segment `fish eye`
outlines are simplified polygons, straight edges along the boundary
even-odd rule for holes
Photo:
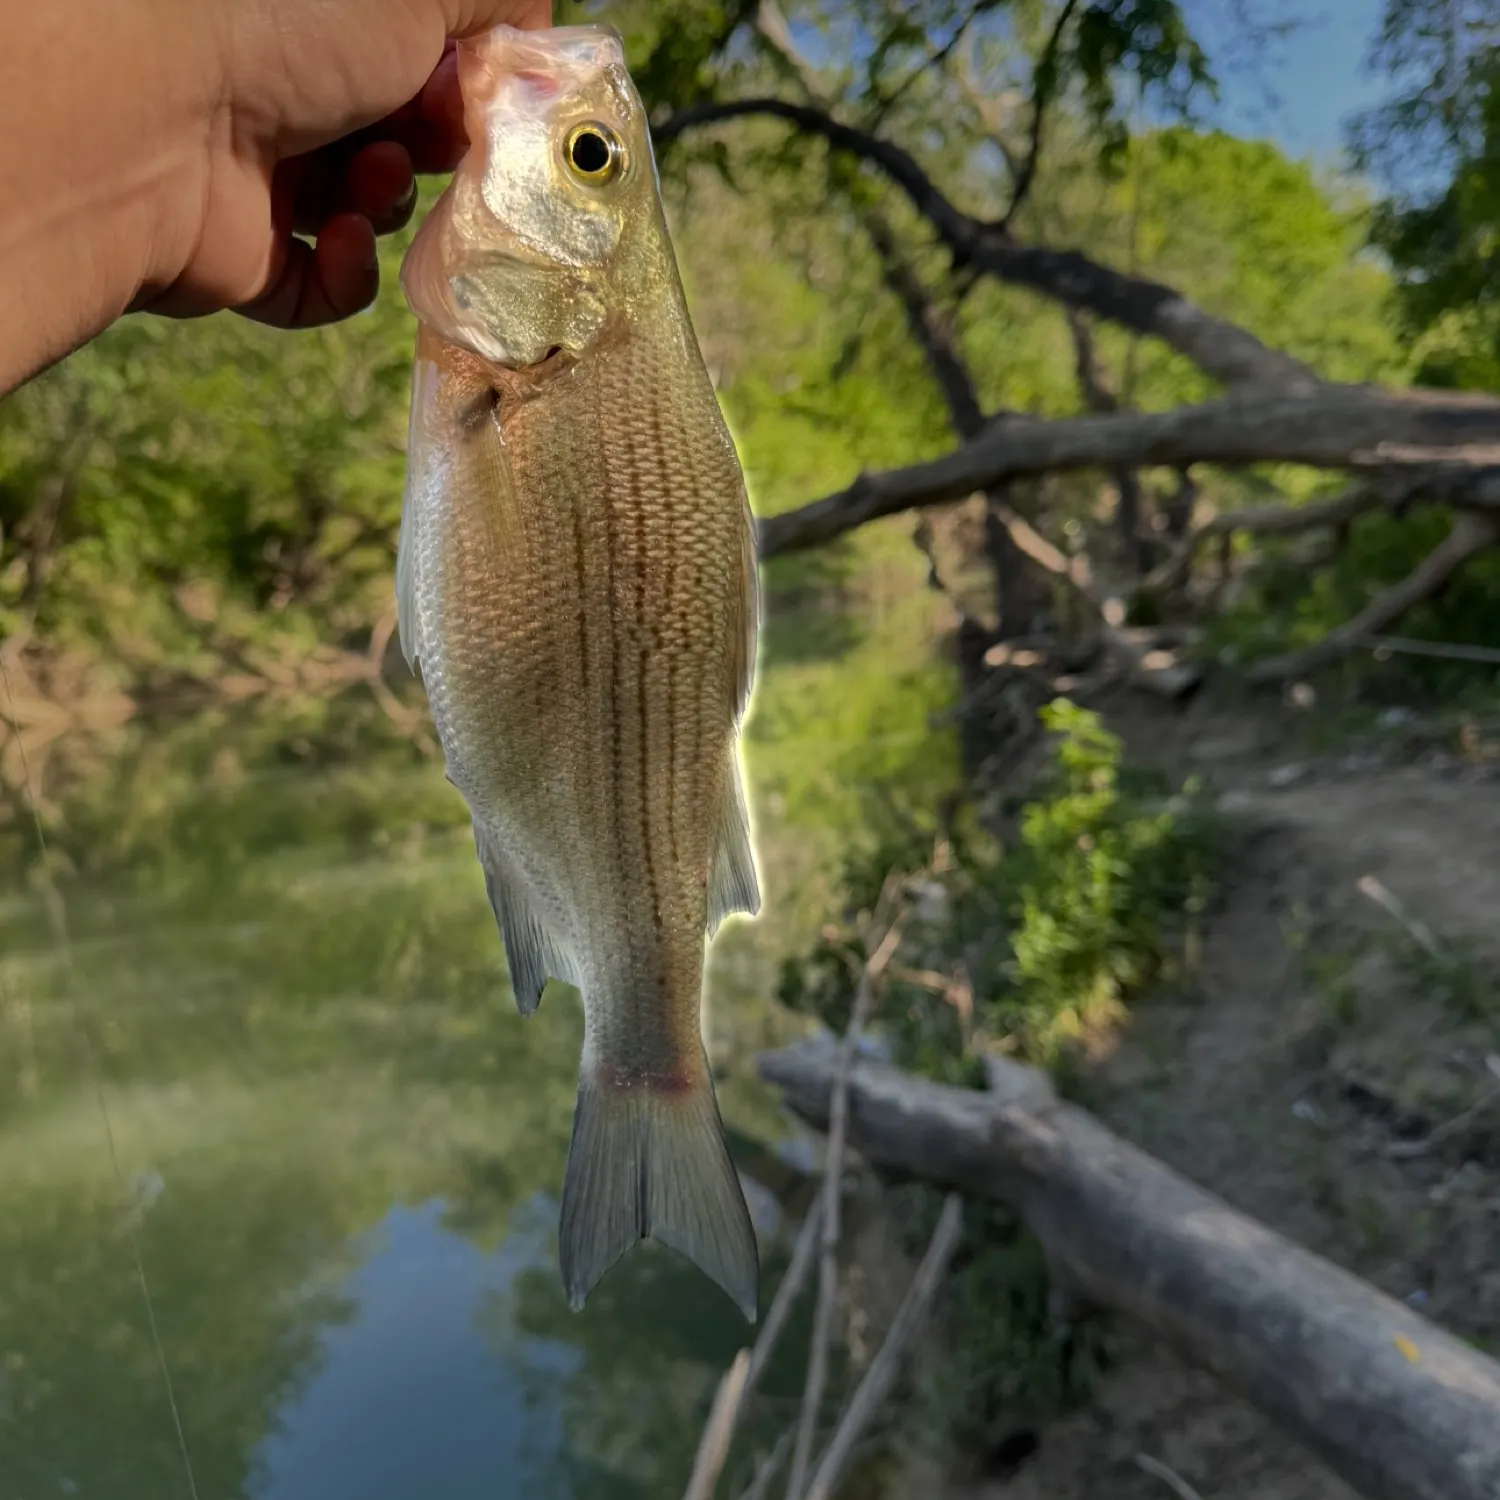
[[[565,156],[569,166],[578,177],[592,183],[604,183],[615,177],[623,166],[624,150],[623,145],[613,130],[599,122],[587,122],[574,127],[567,138]]]

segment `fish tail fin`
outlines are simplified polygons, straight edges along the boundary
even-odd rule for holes
[[[647,1082],[607,1063],[586,1067],[580,1082],[562,1201],[560,1241],[561,1271],[570,1306],[577,1312],[604,1274],[642,1238],[652,1238],[684,1255],[728,1294],[751,1322],[756,1321],[759,1277],[756,1239],[740,1182],[727,1148],[706,1059],[698,1052],[686,1076]]]

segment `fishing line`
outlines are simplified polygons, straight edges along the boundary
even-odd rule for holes
[[[122,1201],[129,1197],[104,1093],[102,1070],[79,1000],[72,947],[62,896],[52,874],[47,842],[21,728],[11,719],[25,788],[41,857],[43,902],[63,966],[66,998],[103,1123],[111,1165]],[[137,1230],[135,1213],[130,1213],[126,1221],[136,1275],[152,1343],[185,1472],[190,1500],[200,1500],[184,1427],[159,1329]],[[0,682],[8,705],[15,703],[4,654],[0,652]]]

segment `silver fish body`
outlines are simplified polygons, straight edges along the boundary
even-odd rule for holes
[[[397,582],[401,644],[422,675],[452,781],[467,801],[519,1008],[529,1015],[549,977],[579,986],[586,1031],[562,1213],[560,1260],[574,1307],[638,1238],[652,1236],[694,1259],[753,1319],[759,1278],[754,1234],[723,1135],[702,1042],[700,1012],[705,939],[730,912],[756,913],[760,900],[736,741],[753,679],[757,624],[754,534],[740,467],[697,346],[665,223],[644,115],[613,31],[584,26],[530,34],[502,28],[461,46],[460,71],[473,148],[409,251],[402,282],[420,321]]]

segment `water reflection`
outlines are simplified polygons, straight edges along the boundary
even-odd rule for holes
[[[15,888],[0,906],[0,1500],[62,1495],[149,1500],[188,1490],[137,1277],[138,1244],[201,1495],[228,1500],[299,1500],[316,1496],[652,1500],[682,1487],[713,1384],[746,1332],[728,1299],[673,1254],[646,1245],[608,1277],[580,1317],[567,1311],[556,1268],[555,1226],[582,1031],[576,996],[554,987],[530,1022],[515,1015],[477,864],[435,767],[420,765],[345,773],[304,770],[224,776],[217,786],[183,776],[179,803],[159,790],[110,824],[101,793],[94,827],[133,823],[138,842],[102,872],[65,880],[75,968],[62,964],[34,895]],[[764,1000],[770,963],[748,925],[730,933],[715,966],[717,1051],[740,1058],[778,1027]],[[720,1088],[737,1155],[753,1172],[781,1127],[773,1103],[733,1068]],[[766,1228],[779,1216],[758,1194]]]
[[[261,1500],[324,1500],[330,1496],[359,1496],[363,1500],[406,1500],[419,1495],[488,1496],[574,1495],[565,1471],[566,1436],[560,1399],[585,1362],[580,1351],[566,1341],[527,1337],[512,1329],[503,1340],[489,1338],[479,1316],[490,1297],[505,1303],[520,1271],[547,1261],[550,1205],[541,1202],[534,1233],[516,1232],[492,1255],[443,1227],[443,1204],[392,1210],[369,1238],[377,1247],[345,1287],[355,1312],[348,1323],[325,1331],[319,1342],[316,1374],[255,1455],[252,1492]]]

